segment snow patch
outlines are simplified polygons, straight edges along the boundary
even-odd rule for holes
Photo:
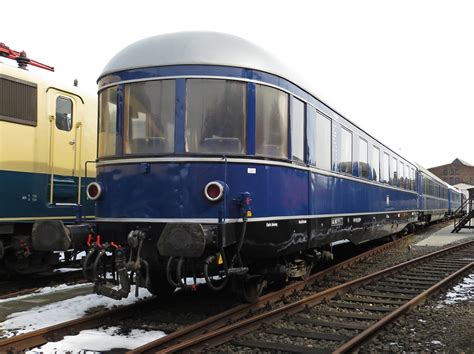
[[[463,279],[462,282],[453,287],[445,296],[440,305],[442,306],[443,304],[450,305],[462,302],[469,301],[474,301],[474,274],[470,274]]]
[[[131,293],[128,298],[119,301],[95,294],[77,296],[73,298],[41,306],[35,307],[27,311],[10,314],[4,322],[0,324],[0,329],[6,332],[8,337],[42,328],[84,316],[89,309],[102,307],[108,309],[118,305],[127,305],[138,301],[152,295],[146,289],[140,289],[140,294],[137,298],[133,296],[135,287],[133,285]]]
[[[62,284],[52,287],[47,287],[41,288],[34,292],[29,294],[21,295],[14,297],[0,300],[0,304],[3,303],[11,302],[12,301],[16,301],[28,298],[34,298],[35,296],[47,294],[54,292],[62,291],[67,290],[91,286],[90,284],[75,284],[71,285]]]
[[[56,342],[51,342],[27,352],[32,354],[41,353],[67,352],[82,353],[92,351],[104,351],[121,348],[132,349],[167,335],[161,331],[145,331],[137,329],[132,330],[128,335],[121,335],[118,327],[110,327],[108,328],[101,328],[81,331],[77,336],[66,336],[63,340]]]

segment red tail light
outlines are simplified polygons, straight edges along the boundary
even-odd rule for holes
[[[223,197],[224,191],[222,184],[216,181],[214,181],[207,184],[204,189],[204,193],[207,199],[211,201],[217,201],[221,199]]]
[[[99,183],[95,182],[91,182],[87,187],[87,191],[86,189],[88,199],[93,200],[98,200],[102,193],[102,188]]]

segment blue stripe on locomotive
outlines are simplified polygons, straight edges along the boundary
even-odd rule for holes
[[[255,164],[245,164],[227,163],[227,172],[225,163],[151,163],[149,169],[140,164],[128,164],[98,167],[98,180],[105,188],[101,203],[97,203],[96,217],[101,218],[196,218],[217,219],[222,207],[225,206],[222,216],[228,219],[240,218],[240,210],[237,201],[241,192],[251,192],[253,217],[258,218],[285,216],[361,213],[374,213],[407,210],[416,210],[418,196],[414,193],[356,181],[334,176],[328,176],[290,167]],[[224,202],[209,202],[204,195],[204,188],[207,183],[214,180],[224,181],[228,185],[229,189]],[[248,174],[248,168],[256,168],[256,174]]]
[[[5,219],[58,217],[76,217],[76,212],[72,206],[52,206],[49,204],[50,190],[50,175],[42,173],[35,173],[11,171],[0,171],[0,195],[2,201],[9,201],[0,203],[0,218],[0,222],[5,222]],[[71,181],[70,185],[66,187],[58,185],[54,187],[56,192],[66,194],[70,192],[64,189],[66,188],[77,193],[78,177],[62,176],[55,176],[56,179],[67,179]],[[86,201],[83,207],[83,216],[93,215],[94,209],[93,203]],[[83,178],[81,182],[84,188],[88,183],[94,180],[90,178]]]

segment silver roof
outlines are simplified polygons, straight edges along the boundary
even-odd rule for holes
[[[115,55],[104,68],[100,76],[120,71],[141,68],[174,65],[217,65],[239,67],[259,70],[290,79],[299,79],[288,68],[269,53],[255,44],[236,36],[217,32],[179,32],[159,35],[140,40],[128,46]]]

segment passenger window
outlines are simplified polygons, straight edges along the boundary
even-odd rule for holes
[[[318,112],[316,114],[316,144],[315,142],[316,167],[326,170],[331,170],[331,120],[327,118]]]
[[[124,154],[157,154],[170,153],[174,151],[175,105],[175,80],[164,80],[162,81],[151,81],[126,84],[124,92]]]
[[[116,155],[116,135],[117,115],[116,116],[117,108],[117,87],[111,87],[101,91],[99,98],[100,107],[99,128],[99,141],[98,156],[99,158],[103,157]]]
[[[364,178],[368,178],[368,144],[366,140],[360,139],[359,142],[359,176]]]
[[[393,157],[392,156],[391,165],[391,173],[390,184],[394,185],[398,185],[398,180],[397,163],[397,159]]]
[[[399,161],[399,170],[398,168],[399,174],[400,186],[401,188],[405,188],[405,177],[404,179],[405,172],[404,165],[402,161]]]
[[[56,100],[56,127],[60,130],[67,131],[71,131],[73,123],[73,104],[71,99],[62,96],[58,96]]]
[[[304,112],[305,106],[303,102],[293,97],[292,99],[291,122],[291,142],[292,160],[300,162],[304,162],[304,123],[305,121],[304,116]]]
[[[379,177],[380,169],[380,150],[376,147],[374,145],[372,152],[372,180],[376,181],[380,181],[380,175]]]
[[[388,154],[384,152],[383,157],[383,182],[388,183],[389,181],[389,156]]]
[[[288,94],[274,88],[256,84],[256,91],[256,155],[280,158],[288,158]]]
[[[342,127],[341,132],[341,158],[340,162],[339,171],[345,173],[352,174],[352,133]]]
[[[187,79],[186,90],[186,152],[220,154],[246,154],[246,84],[239,81],[206,79]]]

